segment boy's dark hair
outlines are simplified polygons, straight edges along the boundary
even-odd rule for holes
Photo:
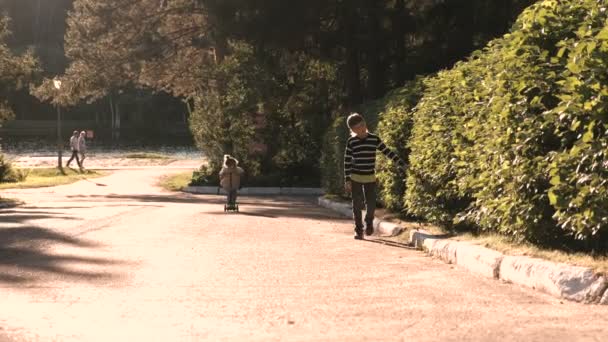
[[[365,121],[363,117],[360,114],[356,113],[352,113],[347,119],[347,126],[351,129],[357,125]]]

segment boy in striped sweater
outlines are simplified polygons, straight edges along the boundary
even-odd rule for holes
[[[369,132],[364,119],[360,114],[354,113],[347,118],[347,124],[351,132],[351,137],[347,140],[344,159],[345,189],[347,193],[352,193],[352,198],[353,216],[355,223],[355,239],[359,240],[363,239],[363,227],[362,210],[365,206],[366,211],[365,224],[365,235],[372,235],[374,230],[373,226],[374,214],[376,207],[376,179],[375,175],[376,151],[380,151],[386,156],[399,164],[403,170],[406,163],[387,147],[378,136]]]

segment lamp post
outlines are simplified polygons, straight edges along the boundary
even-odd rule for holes
[[[61,132],[61,109],[58,101],[56,101],[57,117],[57,138],[58,160],[58,168],[63,174],[64,172],[62,161],[62,152],[63,150]],[[61,90],[62,81],[56,78],[53,81],[54,88],[59,92],[60,88]]]

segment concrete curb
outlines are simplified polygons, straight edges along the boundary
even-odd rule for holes
[[[556,263],[540,259],[522,256],[506,256],[501,253],[481,246],[466,242],[443,240],[425,231],[410,232],[410,241],[413,245],[423,249],[430,255],[438,258],[445,262],[459,265],[473,273],[538,290],[560,298],[583,303],[597,303],[608,305],[608,279],[604,276],[596,274],[589,268],[573,266],[561,263]]]
[[[431,256],[438,258],[450,264],[457,264],[457,244],[451,241],[444,239],[426,239],[423,243],[423,250]]]
[[[400,234],[404,229],[396,224],[391,222],[385,221],[375,218],[373,223],[374,227],[375,234],[381,236],[395,236]],[[352,208],[352,204],[348,203],[338,202],[327,199],[323,197],[318,197],[318,204],[321,206],[335,211],[346,217],[351,217],[351,219],[353,215]]]
[[[465,243],[457,243],[456,250],[456,256],[457,264],[462,266],[472,272],[485,277],[490,278],[498,279],[500,274],[500,266],[504,256],[502,253],[481,246]]]
[[[295,188],[273,187],[246,187],[239,190],[239,195],[315,195],[315,196],[324,194],[323,189],[317,188]],[[212,195],[227,194],[224,190],[216,186],[188,186],[182,190],[185,192],[196,194],[214,194]]]
[[[458,265],[471,272],[488,278],[499,279],[503,281],[527,287],[549,294],[555,297],[577,302],[608,305],[608,279],[605,275],[595,274],[592,269],[523,256],[508,256],[494,250],[468,242],[449,240],[442,236],[437,236],[423,230],[410,231],[409,241],[411,245],[445,262]],[[351,204],[339,203],[320,197],[319,205],[336,211],[346,216],[352,217]],[[375,222],[377,233],[389,235],[397,235],[404,229],[388,222]]]
[[[505,256],[500,266],[500,279],[509,282],[533,288],[551,295],[578,302],[593,303],[599,303],[608,286],[608,282],[605,277],[595,274],[591,269],[584,267],[580,267],[559,263],[555,263],[543,260],[522,256]]]

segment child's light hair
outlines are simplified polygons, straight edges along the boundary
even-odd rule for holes
[[[225,155],[224,156],[224,166],[227,167],[234,167],[238,166],[238,162],[239,163],[237,159],[227,154]]]

